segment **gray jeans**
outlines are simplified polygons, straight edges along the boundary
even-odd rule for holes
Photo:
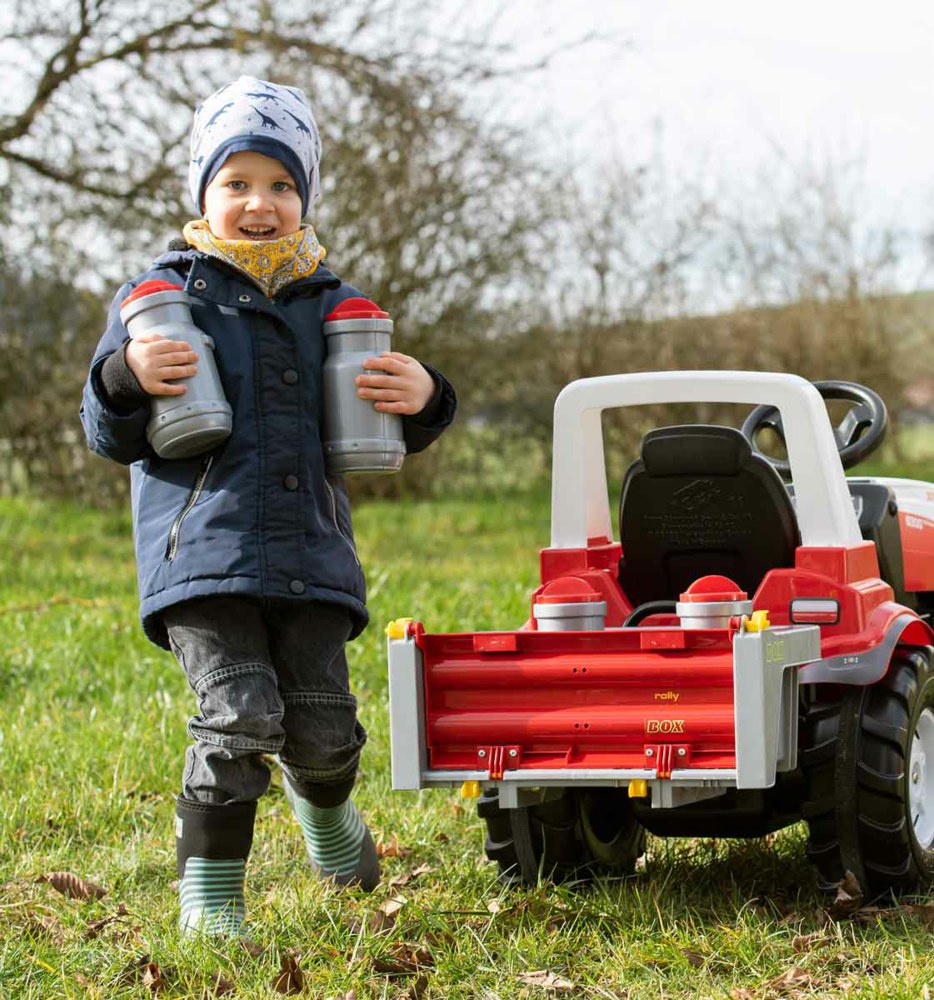
[[[187,749],[182,795],[189,800],[218,804],[255,801],[267,790],[271,774],[261,755],[273,753],[299,793],[323,805],[342,801],[350,791],[367,734],[356,718],[356,698],[351,694],[344,646],[352,628],[348,612],[332,604],[243,597],[210,597],[184,602],[163,612],[171,646],[198,698],[199,712],[189,720],[188,733],[195,742]]]

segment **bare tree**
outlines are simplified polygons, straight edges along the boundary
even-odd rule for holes
[[[17,224],[8,230],[6,267],[11,282],[57,273],[65,285],[107,290],[144,266],[192,213],[186,188],[187,143],[194,102],[244,71],[305,87],[324,134],[323,199],[314,221],[329,254],[329,264],[395,315],[399,346],[468,377],[474,357],[483,351],[493,290],[526,269],[528,235],[540,228],[554,200],[541,194],[548,175],[531,163],[518,133],[483,123],[468,111],[463,96],[496,73],[479,38],[433,36],[432,3],[348,1],[338,9],[322,0],[267,3],[244,0],[196,0],[177,11],[136,0],[53,0],[41,7],[16,3],[0,12],[0,74],[12,96],[0,115],[0,179],[9,192]],[[91,343],[76,344],[75,356],[90,355]],[[62,384],[63,407],[73,399]]]

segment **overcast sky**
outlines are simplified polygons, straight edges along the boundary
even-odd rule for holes
[[[554,61],[549,71],[517,93],[517,108],[552,117],[575,134],[575,156],[587,151],[597,159],[618,152],[630,160],[661,144],[671,169],[689,172],[704,164],[728,177],[741,175],[772,159],[777,148],[790,157],[862,162],[868,205],[874,215],[909,228],[934,222],[934,8],[933,0],[888,0],[884,2],[719,0],[513,0],[507,5],[490,0],[474,0],[471,11],[503,10],[498,29],[528,50],[595,32],[601,39]]]

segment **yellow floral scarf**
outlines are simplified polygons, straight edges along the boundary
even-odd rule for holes
[[[205,220],[192,220],[183,227],[183,235],[189,245],[227,263],[252,280],[270,299],[290,283],[313,274],[327,253],[319,243],[311,225],[303,225],[296,232],[274,240],[260,241],[220,239],[214,236]]]

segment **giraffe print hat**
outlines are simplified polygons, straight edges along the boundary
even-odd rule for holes
[[[319,164],[322,146],[318,129],[304,93],[301,89],[272,83],[248,76],[242,77],[215,92],[196,108],[190,143],[189,188],[198,212],[202,213],[204,190],[229,156],[238,151],[254,151],[280,160],[295,180],[302,202],[302,215],[320,196]]]

